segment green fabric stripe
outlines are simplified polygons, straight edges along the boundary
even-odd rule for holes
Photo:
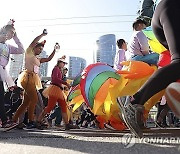
[[[78,94],[80,93],[75,92],[69,95],[68,96],[67,100],[70,101],[75,97],[81,94]]]
[[[119,80],[120,76],[114,72],[108,71],[104,72],[101,73],[97,76],[95,78],[92,82],[90,88],[89,87],[88,98],[91,109],[93,107],[94,101],[95,96],[98,91],[102,85],[102,84],[106,82],[107,79],[112,78]]]

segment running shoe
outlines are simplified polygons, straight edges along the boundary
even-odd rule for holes
[[[26,126],[26,130],[27,128],[29,130],[30,128],[30,130],[33,129],[37,128],[37,124],[33,121],[29,122]]]
[[[5,122],[2,126],[2,129],[3,127],[5,132],[6,132],[11,130],[17,127],[18,123],[14,122],[10,120],[10,121]]]
[[[117,103],[118,103],[120,111],[119,115],[120,119],[124,120],[123,119],[123,117],[122,112],[123,114],[122,107],[128,106],[127,105],[132,102],[130,102],[131,100],[131,96],[125,96],[121,97],[118,97]]]
[[[119,106],[121,111],[122,117],[127,126],[134,135],[140,138],[142,138],[143,134],[142,131],[139,126],[137,122],[137,120],[139,116],[140,115],[142,115],[138,112],[141,112],[139,111],[144,109],[138,105],[139,106],[134,106],[130,103],[130,99],[132,98],[128,97],[127,97],[125,102],[122,102],[120,97],[118,97],[117,100]]]
[[[19,123],[16,128],[18,129],[22,129],[26,127],[27,126],[23,123]]]

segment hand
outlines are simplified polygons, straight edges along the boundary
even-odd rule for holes
[[[71,85],[67,83],[66,85],[69,90],[71,86],[69,86]]]
[[[55,52],[56,51],[59,51],[60,50],[60,46],[59,43],[56,43],[54,47]]]
[[[13,38],[16,38],[17,37],[17,33],[15,32],[13,36]]]
[[[7,25],[11,25],[14,26],[15,19],[14,21],[14,19],[10,19],[10,20],[7,24]]]
[[[65,91],[68,91],[69,89],[66,85],[64,88]]]
[[[44,35],[42,36],[46,36],[48,33],[47,34],[47,29],[44,29],[42,34]]]

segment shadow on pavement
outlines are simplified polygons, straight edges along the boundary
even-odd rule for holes
[[[81,130],[59,131],[44,130],[42,131],[27,131],[13,130],[9,132],[3,133],[5,132],[0,132],[0,144],[11,144],[26,145],[48,147],[55,148],[72,150],[76,152],[89,153],[97,154],[98,153],[125,153],[154,153],[152,154],[159,153],[164,153],[173,154],[178,153],[179,144],[170,144],[166,142],[164,143],[145,143],[133,142],[131,138],[130,143],[126,141],[122,143],[122,137],[126,134],[130,132],[127,130],[122,132],[118,131],[104,130],[95,130],[79,129]],[[150,135],[149,131],[145,131],[145,137],[154,137],[154,134],[161,136],[163,135],[164,139],[169,137],[174,136],[175,133],[178,138],[180,135],[177,136],[180,132],[179,130],[166,130],[166,134],[163,130],[152,130]]]

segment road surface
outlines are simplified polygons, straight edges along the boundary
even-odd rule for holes
[[[173,154],[180,153],[180,129],[175,128],[167,129],[159,129],[155,128],[153,129],[144,131],[144,137],[141,139],[134,138],[129,132],[129,130],[121,131],[104,130],[92,129],[83,129],[66,131],[62,130],[27,130],[12,130],[8,132],[4,132],[0,131],[0,154],[62,154],[78,154],[82,153],[97,154],[133,154],[147,154],[145,153],[154,154]]]

